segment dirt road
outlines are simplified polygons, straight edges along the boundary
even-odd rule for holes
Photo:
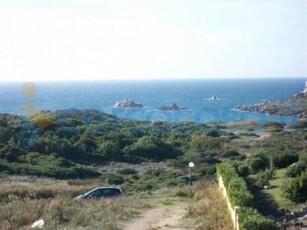
[[[128,230],[171,230],[169,229],[176,230],[181,230],[194,229],[192,228],[184,228],[180,227],[181,223],[180,225],[181,220],[184,216],[185,212],[183,205],[164,205],[153,209],[147,210],[140,218],[136,219],[131,222],[126,224],[123,229]]]

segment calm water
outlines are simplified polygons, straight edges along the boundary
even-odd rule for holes
[[[37,94],[33,97],[29,98],[22,96],[21,89],[23,82],[17,83],[0,83],[0,112],[4,113],[9,113],[21,115],[25,114],[24,106],[30,104],[37,109],[41,109],[53,111],[60,109],[93,109],[112,114],[119,117],[146,120],[191,121],[197,122],[220,121],[231,121],[249,118],[260,121],[266,121],[270,120],[288,122],[292,122],[297,119],[293,117],[270,116],[261,114],[235,111],[234,107],[239,104],[246,104],[255,103],[265,100],[280,100],[288,98],[294,94],[303,90],[306,79],[302,78],[290,79],[258,79],[196,80],[176,80],[154,81],[122,81],[78,82],[34,82],[37,88]],[[128,98],[141,103],[145,106],[139,109],[117,109],[113,108],[114,103],[125,98]],[[162,111],[157,108],[167,103],[175,103],[179,106],[185,106],[190,109],[181,111]],[[213,95],[219,96],[221,100],[210,100]]]

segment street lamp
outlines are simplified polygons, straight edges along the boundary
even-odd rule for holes
[[[189,163],[190,171],[190,182],[189,180],[190,183],[190,187],[192,184],[192,168],[196,165],[192,162]]]

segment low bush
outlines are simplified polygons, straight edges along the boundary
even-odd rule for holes
[[[299,160],[299,156],[298,154],[293,152],[289,152],[285,151],[286,152],[277,152],[272,155],[272,160],[275,167],[280,168],[284,168],[292,164],[293,163],[297,162]]]
[[[125,169],[118,170],[117,173],[123,175],[128,175],[137,174],[138,173],[135,169],[129,168],[123,168]]]
[[[270,181],[273,177],[274,173],[274,169],[267,169],[263,171],[262,171],[257,175],[255,184],[259,189],[263,189],[265,185],[269,185],[269,179]]]
[[[290,177],[293,178],[299,176],[301,173],[306,171],[306,166],[307,162],[300,161],[298,162],[293,164],[287,167],[285,174],[286,177]]]
[[[237,169],[239,176],[247,176],[249,173],[249,169],[247,165],[246,164],[242,164],[240,165],[239,165]]]
[[[99,180],[101,183],[106,184],[110,184],[119,185],[124,183],[125,181],[124,177],[121,176],[116,174],[110,173],[104,173],[100,176]]]
[[[266,158],[265,160],[261,157],[256,156],[258,157],[253,157],[249,159],[248,159],[247,163],[248,165],[249,171],[251,174],[255,174],[262,170],[263,170],[267,167],[268,167],[267,159]]]
[[[267,219],[259,213],[258,212],[258,211],[252,208],[242,208],[239,213],[239,226],[241,230],[276,230],[278,229],[275,223],[274,223],[270,220]]]
[[[284,197],[294,202],[298,202],[296,203],[302,202],[306,202],[307,200],[307,192],[306,194],[307,188],[307,172],[303,172],[300,176],[286,180],[282,186],[282,193]]]
[[[83,167],[79,166],[74,163],[62,158],[55,154],[47,155],[42,154],[35,152],[31,152],[18,158],[18,161],[13,162],[9,162],[5,160],[0,160],[0,169],[5,170],[12,174],[32,175],[53,177],[58,179],[79,178],[84,178],[97,177],[101,174],[88,167]]]

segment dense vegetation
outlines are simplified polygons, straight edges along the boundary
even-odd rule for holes
[[[218,157],[212,156],[223,151],[219,136],[218,128],[213,128],[204,124],[183,123],[177,124],[144,122],[119,119],[113,116],[95,111],[65,110],[51,113],[47,117],[45,112],[38,113],[28,119],[8,114],[0,114],[0,170],[12,173],[41,175],[62,178],[78,177],[82,178],[95,176],[99,175],[95,167],[113,161],[136,163],[147,161],[156,162],[172,158],[174,165],[181,166],[192,160],[209,164],[219,161]]]
[[[280,131],[284,129],[284,124],[274,124],[279,129],[272,129],[272,124],[268,123],[260,124],[248,121],[234,125],[222,123],[218,124],[198,124],[186,122],[179,123],[151,122],[128,120],[120,119],[111,115],[91,110],[64,110],[60,111],[50,112],[43,111],[27,118],[6,114],[0,114],[0,170],[16,174],[30,174],[61,178],[75,178],[96,177],[102,174],[98,167],[113,161],[131,163],[168,161],[169,165],[185,169],[189,161],[196,162],[195,175],[210,175],[215,173],[215,164],[227,160],[239,160],[238,170],[240,174],[253,174],[266,169],[273,160],[274,167],[286,167],[300,158],[307,159],[304,143],[307,137],[304,127],[305,123],[298,123],[296,128],[303,127],[296,132]],[[249,132],[236,133],[221,131],[228,128],[239,130],[254,130],[258,128],[271,131],[274,135],[262,141],[254,141],[258,136]]]
[[[118,184],[125,190],[126,194],[145,191],[152,191],[188,184],[190,173],[187,165],[191,160],[196,164],[193,170],[193,180],[201,179],[216,172],[216,165],[222,162],[232,162],[233,168],[229,171],[227,167],[220,170],[232,180],[228,187],[243,188],[238,191],[234,189],[232,194],[236,205],[256,204],[246,189],[246,199],[242,201],[242,191],[246,188],[243,179],[256,190],[260,191],[270,184],[275,179],[275,172],[279,170],[285,170],[282,180],[284,184],[267,192],[278,189],[285,199],[300,205],[306,201],[306,167],[307,155],[306,146],[307,136],[306,127],[307,121],[302,121],[290,125],[274,122],[265,122],[261,124],[250,120],[227,123],[217,123],[199,124],[187,122],[175,123],[168,123],[161,121],[150,122],[120,119],[111,115],[91,110],[65,110],[52,112],[43,111],[27,118],[6,114],[0,114],[0,175],[14,174],[44,176],[63,179],[76,178],[89,178],[94,177],[97,184]],[[10,205],[15,202],[11,198],[21,196],[21,200],[31,200],[34,195],[42,199],[52,199],[58,197],[58,191],[38,191],[34,194],[31,190],[18,189],[3,193],[0,202]],[[245,209],[241,214],[247,216],[255,212],[255,223],[262,223],[262,216],[252,209]],[[142,164],[162,164],[167,168],[149,168],[140,169]],[[180,190],[177,195],[184,196],[186,192]],[[74,191],[69,197],[76,196],[78,191]],[[247,222],[242,218],[242,227]],[[190,209],[192,217],[195,210]],[[116,164],[125,165],[116,168]]]

